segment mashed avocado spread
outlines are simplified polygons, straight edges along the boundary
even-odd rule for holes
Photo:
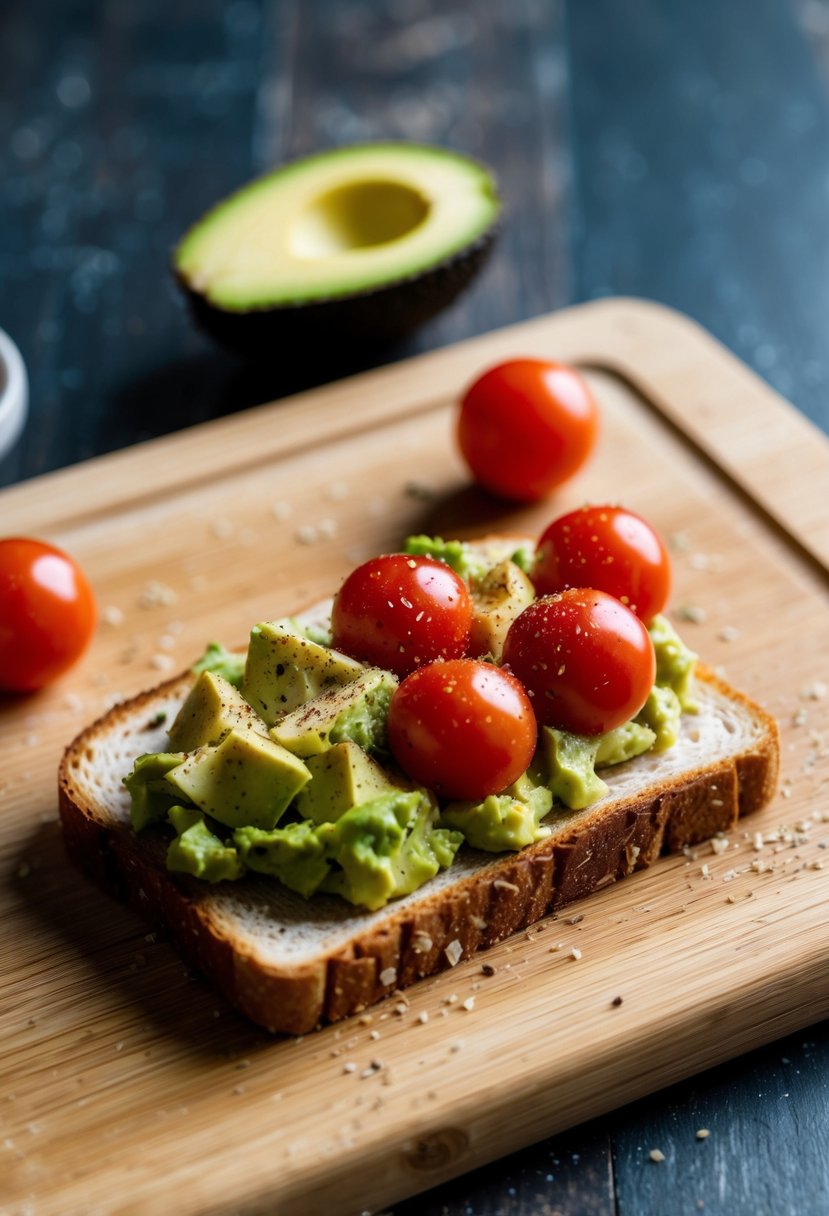
[[[637,718],[600,736],[583,736],[543,726],[531,768],[506,790],[477,802],[439,802],[432,791],[417,786],[396,769],[386,748],[386,716],[398,680],[392,673],[360,664],[333,650],[324,629],[309,630],[292,618],[255,625],[247,654],[236,654],[213,642],[193,669],[196,679],[169,732],[170,750],[140,756],[124,780],[130,799],[133,830],[161,832],[167,836],[166,867],[212,883],[237,879],[248,873],[270,876],[306,898],[320,891],[372,910],[413,891],[449,866],[462,845],[489,852],[517,851],[551,834],[544,818],[586,808],[609,791],[599,772],[649,751],[662,751],[676,742],[682,712],[695,712],[693,678],[696,659],[664,616],[656,616],[649,629],[656,655],[656,682]],[[495,564],[464,543],[417,535],[408,539],[403,551],[444,561],[473,586],[481,584]],[[532,548],[522,545],[508,559],[525,573],[532,569]]]

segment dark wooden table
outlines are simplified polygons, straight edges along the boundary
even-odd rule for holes
[[[476,155],[496,167],[509,206],[506,230],[486,274],[459,303],[384,360],[446,344],[565,304],[604,295],[635,294],[663,300],[697,318],[826,430],[829,414],[829,0],[493,0],[475,5],[436,0],[6,0],[0,11],[0,322],[17,340],[29,367],[32,397],[30,425],[15,449],[0,461],[1,486],[356,370],[368,361],[334,364],[318,349],[251,371],[209,345],[192,327],[167,274],[168,252],[186,225],[220,196],[271,164],[327,145],[390,137],[446,144]],[[829,1028],[825,1023],[395,1207],[396,1216],[552,1213],[573,1216],[684,1216],[701,1211],[729,1216],[825,1216],[829,1208]],[[661,1165],[648,1160],[653,1147],[666,1155]]]

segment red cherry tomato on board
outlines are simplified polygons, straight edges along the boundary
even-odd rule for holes
[[[479,485],[506,499],[525,502],[541,500],[578,470],[593,449],[598,427],[598,410],[589,388],[577,371],[565,365],[533,359],[508,360],[486,372],[467,391],[461,403],[457,434],[460,450]]]
[[[466,584],[449,566],[430,558],[393,554],[371,559],[355,569],[346,579],[335,599],[332,611],[332,643],[335,648],[365,662],[384,667],[400,675],[406,675],[417,667],[439,658],[458,658],[468,650],[472,613],[472,601]]]
[[[620,506],[585,506],[553,521],[540,537],[533,574],[533,581],[539,595],[546,595],[571,587],[589,587],[602,590],[616,597],[647,623],[663,609],[670,593],[671,565],[668,553],[661,539],[644,519]]]
[[[71,558],[51,545],[33,539],[10,538],[0,540],[0,689],[23,692],[39,689],[60,675],[76,661],[88,644],[94,631],[97,613],[94,595],[80,568]]]
[[[625,723],[643,707],[655,678],[655,655],[651,638],[641,620],[614,597],[593,589],[572,589],[535,601],[515,619],[506,637],[503,660],[528,690],[538,723],[586,735],[597,735]]]
[[[503,791],[527,769],[535,749],[537,728],[532,706],[523,687],[513,675],[496,666],[469,659],[430,663],[406,677],[392,697],[388,720],[388,738],[394,757],[407,775],[447,798],[478,800]]]

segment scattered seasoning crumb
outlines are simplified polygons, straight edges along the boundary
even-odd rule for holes
[[[449,1050],[451,1054],[456,1054],[462,1050],[463,1045],[463,1041],[455,1041],[450,1045]]]
[[[124,613],[119,607],[113,605],[105,607],[101,615],[101,618],[104,624],[112,628],[116,628],[122,624],[124,620]]]
[[[26,746],[31,747],[36,747],[39,742],[39,738],[37,734],[33,733],[29,733],[25,738],[25,742]]]
[[[576,961],[580,960],[582,957],[582,951],[576,947],[572,947],[569,953],[569,957]]]
[[[823,681],[817,680],[802,689],[799,694],[802,699],[813,700],[821,700],[827,695],[827,686]]]
[[[584,914],[579,914],[565,919],[564,923],[572,926],[577,925],[584,920]]]
[[[483,963],[481,967],[481,971],[483,975],[488,976],[493,976],[496,972],[495,968],[492,964],[488,963]]]
[[[705,1128],[700,1128],[696,1133],[696,1139],[701,1141],[707,1139],[711,1134],[709,1130]]]
[[[293,507],[291,503],[283,500],[274,503],[271,508],[271,513],[276,520],[282,522],[289,520],[293,515]]]
[[[360,1016],[358,1020],[360,1025],[370,1025],[373,1021],[373,1015],[369,1013],[365,1013]]]
[[[350,1061],[343,1064],[342,1069],[343,1074],[349,1074],[353,1073],[357,1071],[357,1067],[356,1063]]]
[[[418,1023],[422,1024],[426,1024],[429,1020],[429,1016],[428,1011],[422,1010],[418,1015],[417,1019]]]
[[[241,1085],[238,1085],[233,1088],[233,1095],[242,1095],[246,1092],[245,1087]]]
[[[493,882],[493,886],[497,889],[502,890],[507,890],[518,893],[520,888],[515,884],[504,879],[497,879]]]
[[[336,520],[327,516],[318,522],[317,528],[318,534],[322,539],[332,539],[337,535],[338,529],[338,524]]]
[[[420,931],[415,933],[412,944],[412,947],[415,953],[428,953],[433,947],[433,940],[427,933]]]
[[[729,846],[729,840],[721,835],[716,837],[712,838],[710,842],[712,851],[715,855],[720,855],[726,852]]]
[[[701,876],[705,879],[711,877],[708,864],[707,863],[703,863],[700,868],[700,872]]]
[[[163,634],[157,639],[156,644],[159,650],[168,651],[175,649],[177,642],[177,638],[172,634],[166,633]]]
[[[304,545],[313,545],[317,540],[319,535],[316,526],[309,524],[305,524],[298,527],[295,531],[294,536],[297,542]]]
[[[706,613],[704,609],[695,605],[683,605],[678,607],[675,614],[679,620],[695,624],[702,624],[706,619]]]
[[[649,1157],[652,1162],[659,1163],[663,1162],[665,1160],[665,1156],[662,1151],[655,1147],[654,1149],[650,1150]]]
[[[754,832],[753,841],[753,847],[755,851],[760,852],[764,847],[764,838],[762,832]]]
[[[395,967],[387,967],[381,972],[379,977],[380,983],[384,986],[389,986],[395,983],[397,978],[397,973]]]
[[[462,1002],[462,1007],[465,1011],[470,1012],[474,1009],[475,1005],[475,996],[470,996]]]
[[[792,718],[792,726],[799,727],[805,725],[808,720],[808,711],[802,707],[796,711]]]
[[[169,671],[175,663],[171,655],[158,653],[151,656],[149,663],[150,667],[159,671]]]
[[[448,944],[444,951],[444,953],[450,966],[454,967],[461,959],[463,951],[460,941],[456,938]]]
[[[350,488],[346,482],[339,480],[330,483],[325,492],[327,498],[331,501],[341,501],[348,497],[350,492]]]
[[[727,643],[737,640],[741,635],[742,631],[739,627],[732,625],[726,625],[720,629],[717,636],[720,641]]]
[[[474,928],[482,932],[487,929],[488,925],[486,920],[478,915],[472,914],[469,919]]]
[[[401,1001],[394,1006],[393,1012],[398,1016],[403,1016],[408,1010],[408,1004]]]
[[[623,999],[621,995],[614,997],[611,1003],[612,1007],[619,1007],[623,1004]]]
[[[449,996],[444,998],[444,1004],[449,1005],[457,1003],[458,997],[456,993],[451,993]]]
[[[548,948],[548,952],[557,952],[563,949],[565,943],[561,942],[558,942],[553,944]]]
[[[669,536],[669,544],[671,548],[678,552],[683,552],[688,550],[691,545],[691,540],[689,536],[686,532],[679,532]]]
[[[369,1036],[371,1040],[376,1041],[381,1038],[381,1032],[376,1029],[372,1029]]]
[[[178,598],[177,594],[172,588],[154,580],[150,580],[145,584],[139,600],[140,607],[147,609],[162,606],[168,606],[174,604]]]
[[[726,899],[726,902],[730,904],[736,904],[737,900],[733,894],[729,894]]]

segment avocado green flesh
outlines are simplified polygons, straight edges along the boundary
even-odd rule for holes
[[[417,276],[476,243],[496,222],[500,207],[492,176],[482,165],[447,150],[407,144],[377,144],[331,151],[290,164],[254,182],[215,207],[186,234],[174,255],[175,270],[189,289],[212,306],[229,312],[246,312],[331,300],[376,289]]]

